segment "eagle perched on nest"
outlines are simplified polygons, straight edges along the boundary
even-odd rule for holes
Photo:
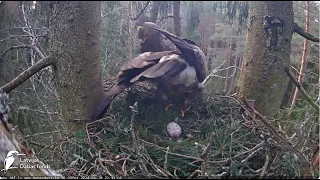
[[[121,68],[119,73],[117,82],[106,95],[106,96],[96,108],[91,116],[92,120],[100,119],[106,113],[111,102],[117,95],[138,82],[149,81],[157,85],[157,89],[156,93],[158,98],[159,97],[167,104],[166,109],[172,105],[168,96],[170,92],[173,92],[181,94],[185,97],[185,102],[181,110],[183,117],[186,107],[190,100],[204,88],[203,82],[207,74],[207,63],[203,52],[193,41],[186,39],[182,39],[166,31],[159,29],[154,23],[146,22],[138,28],[138,36],[142,41],[140,49],[142,54],[134,58]]]

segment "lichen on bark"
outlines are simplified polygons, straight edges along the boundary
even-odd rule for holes
[[[50,21],[51,39],[51,53],[54,58],[56,58],[55,71],[56,86],[59,97],[62,113],[62,119],[69,122],[74,122],[75,119],[81,120],[85,120],[89,119],[91,112],[99,102],[103,96],[103,92],[101,74],[101,65],[100,22],[100,2],[70,1],[59,1],[51,4],[51,11],[52,13]]]
[[[273,117],[279,109],[286,79],[284,68],[290,66],[290,52],[293,29],[293,18],[292,1],[285,2],[269,1],[251,1],[250,3],[248,29],[246,40],[246,49],[244,55],[244,62],[239,83],[239,93],[250,99],[255,101],[254,104],[255,108],[264,115]]]

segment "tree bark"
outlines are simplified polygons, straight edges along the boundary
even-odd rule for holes
[[[180,3],[181,5],[180,1],[173,1],[173,7],[174,23],[174,28],[175,36],[176,34],[179,38],[181,35],[181,25],[180,10]]]
[[[292,81],[291,81],[289,77],[287,77],[285,84],[284,91],[283,95],[281,99],[282,99],[280,106],[280,108],[287,108],[291,105],[288,103],[290,103],[292,91],[294,89],[294,85]]]
[[[303,75],[305,72],[307,64],[307,53],[308,41],[309,40],[305,39],[304,40],[303,52],[302,57],[300,71],[298,77],[298,81],[302,86],[303,78],[304,80]],[[306,11],[305,28],[305,32],[308,33],[309,29],[309,1],[306,1]],[[299,90],[296,86],[293,98],[291,105],[291,109],[292,108],[295,106],[297,99]]]
[[[128,20],[128,43],[129,57],[127,58],[132,59],[133,53],[133,49],[134,47],[133,42],[134,44],[133,30],[134,26],[133,22],[129,19]],[[128,7],[129,11],[129,17],[134,17],[133,10],[133,1],[129,1],[129,9]]]
[[[0,4],[0,40],[3,40],[3,41],[0,42],[0,85],[2,85],[6,83],[14,77],[17,73],[17,69],[12,68],[8,68],[9,66],[16,67],[21,63],[23,62],[19,61],[13,61],[9,59],[18,59],[17,56],[16,50],[12,50],[14,53],[11,52],[11,54],[7,52],[7,49],[12,46],[16,45],[14,39],[11,39],[5,40],[4,39],[8,38],[9,34],[7,30],[14,27],[14,26],[18,26],[19,28],[19,23],[21,16],[19,5],[20,7],[21,3],[22,2],[16,1],[2,1]],[[21,29],[14,29],[9,33],[19,34],[21,31]],[[3,56],[5,52],[6,54],[7,55]]]
[[[152,3],[151,16],[150,21],[154,23],[156,23],[158,15],[160,5],[161,1],[153,1]]]
[[[74,120],[88,120],[95,107],[103,97],[103,93],[101,63],[100,23],[101,9],[99,1],[87,2],[89,1],[59,1],[51,3],[50,34],[50,39],[51,53],[52,57],[56,59],[55,70],[55,76],[57,91],[59,96],[63,119],[71,129],[74,124]]]
[[[244,55],[244,60],[243,67],[239,84],[239,94],[255,101],[254,104],[255,108],[264,115],[272,117],[276,114],[279,109],[286,79],[286,75],[284,69],[290,67],[290,53],[293,28],[293,5],[292,1],[249,1],[249,19],[248,30],[246,38],[246,47]]]

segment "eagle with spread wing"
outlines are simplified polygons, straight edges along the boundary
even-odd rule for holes
[[[134,58],[132,60],[122,67],[118,77],[118,81],[109,91],[104,98],[92,113],[91,119],[94,120],[102,118],[107,111],[110,104],[117,95],[138,82],[149,81],[156,84],[157,88],[157,96],[167,103],[166,109],[172,105],[168,96],[169,92],[177,92],[185,96],[185,102],[181,110],[182,116],[184,116],[184,112],[190,108],[186,108],[190,102],[188,100],[200,92],[204,87],[203,82],[207,73],[207,64],[203,51],[192,41],[187,39],[183,39],[168,32],[160,29],[153,23],[149,22],[145,22],[138,31],[138,37],[143,40],[140,48],[141,54]]]

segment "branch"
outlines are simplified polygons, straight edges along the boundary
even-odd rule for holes
[[[203,163],[202,161],[201,168],[201,176],[204,177],[206,172],[207,167],[208,155],[212,145],[214,141],[214,138],[216,134],[213,132],[212,131],[209,142],[205,150],[201,155],[201,157],[204,161]]]
[[[285,71],[287,74],[297,87],[304,96],[309,103],[319,112],[320,110],[320,106],[319,106],[315,103],[314,103],[312,99],[307,93],[304,89],[299,83],[294,76],[289,70],[288,68],[285,68]]]
[[[22,37],[35,37],[32,35],[12,35],[4,39],[1,39],[0,42],[2,42],[12,39]],[[45,35],[38,35],[40,36],[35,36],[38,37],[45,37]]]
[[[4,58],[6,53],[13,49],[29,48],[31,48],[31,46],[25,45],[22,45],[18,46],[13,46],[5,50],[3,54],[1,55],[0,59],[3,59]]]
[[[305,32],[301,27],[300,28],[298,24],[294,23],[294,32],[298,33],[298,34],[307,39],[314,42],[319,42],[319,38],[317,37],[315,37],[307,32]]]
[[[142,171],[144,176],[147,177],[148,177],[148,172],[146,167],[141,157],[140,148],[138,143],[137,138],[134,131],[134,125],[135,115],[138,113],[137,108],[137,102],[134,102],[136,103],[132,106],[129,107],[133,110],[132,111],[130,128],[131,130],[131,135],[135,152],[137,155],[138,165],[139,163],[140,168]]]
[[[147,7],[149,5],[150,1],[148,1],[145,6],[138,15],[138,16],[134,18],[130,17],[130,18],[132,21],[136,20],[140,17]]]
[[[276,130],[262,115],[252,107],[244,96],[241,96],[240,98],[247,107],[264,123],[277,138],[290,148],[290,150],[294,152],[297,155],[303,158],[305,158],[300,151],[299,151],[293,147],[291,145],[287,140],[283,138],[278,134]],[[306,160],[309,164],[308,160]]]
[[[15,78],[10,82],[5,85],[3,85],[0,89],[7,93],[11,92],[11,91],[23,83],[33,75],[42,69],[54,63],[54,59],[49,56],[47,56],[47,57],[43,59],[36,63],[32,66],[27,69]]]
[[[158,25],[164,20],[168,18],[174,18],[174,16],[173,15],[169,15],[169,16],[164,17],[159,20],[157,24]],[[180,19],[182,19],[181,17]]]

